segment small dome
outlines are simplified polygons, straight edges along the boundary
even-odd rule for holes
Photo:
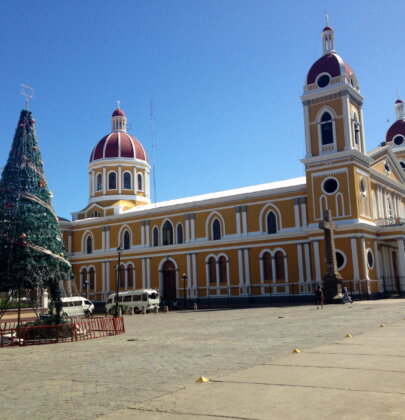
[[[398,119],[400,120],[395,121],[388,130],[386,136],[386,142],[389,143],[393,141],[396,136],[403,136],[405,139],[405,120],[402,119]]]
[[[342,58],[338,54],[331,52],[324,55],[313,64],[309,71],[307,75],[307,84],[313,84],[316,80],[319,75],[323,73],[327,73],[333,78],[345,74],[349,76],[354,73],[348,64],[344,62]]]
[[[126,116],[124,112],[121,108],[118,108],[113,112],[112,117],[114,117],[119,116],[124,117]]]
[[[133,136],[125,132],[113,132],[105,136],[101,139],[93,150],[90,157],[90,163],[100,159],[111,159],[118,158],[140,160],[148,162],[147,154],[140,142]]]
[[[396,104],[401,104],[404,102],[400,99],[397,99],[395,103]]]
[[[328,31],[333,31],[333,30],[330,26],[326,26],[323,28],[323,32]]]

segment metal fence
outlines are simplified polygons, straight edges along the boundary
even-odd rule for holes
[[[107,336],[111,336],[125,333],[125,329],[123,317],[96,317],[89,319],[78,319],[68,323],[53,325],[32,325],[32,322],[28,322],[23,325],[17,326],[15,322],[11,322],[0,324],[0,347],[13,346],[23,346],[59,343],[89,340]]]
[[[385,275],[382,279],[382,283],[384,294],[388,295],[392,295],[405,296],[405,277],[401,277],[397,276],[393,277],[386,277]]]

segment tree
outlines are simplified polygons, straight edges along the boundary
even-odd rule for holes
[[[25,289],[48,288],[52,300],[57,310],[57,320],[60,321],[61,301],[61,294],[59,282],[71,278],[71,266],[64,254],[62,237],[57,218],[51,204],[51,195],[47,186],[35,130],[35,122],[30,111],[24,109],[21,112],[10,153],[0,181],[0,291],[6,292]]]

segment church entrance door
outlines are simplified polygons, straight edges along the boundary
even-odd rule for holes
[[[176,289],[176,270],[175,266],[173,262],[168,260],[164,263],[162,271],[163,279],[163,298],[167,304],[171,304],[176,301],[177,294]]]

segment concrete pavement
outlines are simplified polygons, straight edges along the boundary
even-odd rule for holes
[[[158,398],[134,405],[130,408],[101,417],[104,420],[131,419],[170,420],[193,419],[315,419],[405,419],[405,320],[383,327],[377,326],[372,331],[349,338],[343,338],[329,345],[307,349],[300,353],[291,353],[282,358],[247,369],[211,379],[210,383],[197,383]]]

